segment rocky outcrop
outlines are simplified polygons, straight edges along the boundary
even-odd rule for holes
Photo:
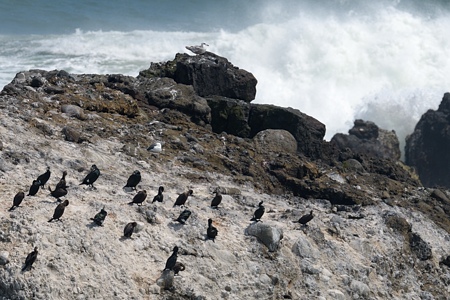
[[[208,104],[211,108],[211,122],[212,130],[217,133],[225,132],[228,134],[246,138],[250,136],[251,129],[248,123],[251,104],[248,103],[242,100],[233,99],[217,96],[210,97],[206,97]]]
[[[32,70],[20,73],[0,94],[0,133],[3,149],[0,153],[0,192],[4,201],[0,201],[0,299],[17,299],[275,299],[445,299],[450,269],[446,265],[450,251],[448,236],[450,230],[448,190],[432,191],[418,187],[400,162],[344,151],[333,152],[334,148],[323,140],[324,125],[295,110],[246,103],[248,110],[243,113],[249,136],[245,138],[225,132],[215,133],[208,125],[208,110],[191,86],[178,83],[169,78],[114,75],[78,75],[65,72]],[[53,172],[47,185],[55,186],[62,172],[67,171],[68,194],[64,197],[71,201],[60,222],[47,223],[57,203],[49,200],[47,191],[41,190],[34,197],[26,196],[20,207],[8,212],[17,190],[27,191],[31,183],[49,165]],[[137,190],[147,190],[149,197],[139,206],[125,205],[133,199],[134,193],[122,188],[133,170],[139,170],[143,176]],[[192,214],[184,226],[173,221],[181,211],[172,205],[178,196],[188,188],[195,191],[186,203]],[[94,162],[102,173],[93,189],[78,185]],[[177,275],[163,268],[175,245],[179,247],[177,262],[183,264],[183,272]],[[40,252],[32,269],[21,273],[25,258],[36,245]],[[256,204],[264,201],[266,209],[262,222],[252,224],[250,220]],[[210,208],[211,192],[219,189],[224,196],[218,209]],[[214,241],[206,239],[206,229],[210,217],[219,233]],[[90,219],[103,208],[109,213],[102,226],[98,226]],[[306,227],[294,222],[312,209],[315,217]],[[130,239],[123,238],[124,226],[130,222],[139,224]],[[145,149],[154,141],[162,141],[162,153],[152,153]],[[159,186],[164,186],[164,202],[150,202]],[[183,93],[188,93],[191,102],[183,102]],[[213,125],[214,109],[210,106]],[[307,132],[297,132],[296,126]]]
[[[439,186],[450,188],[450,118],[450,93],[445,93],[437,111],[429,110],[423,115],[417,124],[412,134],[407,137],[405,149],[405,162],[410,166],[414,167],[420,178],[423,185],[428,187]]]
[[[251,108],[248,122],[251,129],[250,137],[254,137],[259,132],[266,129],[282,129],[290,132],[297,141],[297,147],[298,151],[314,159],[322,156],[322,150],[323,140],[325,133],[325,125],[313,118],[303,113],[296,109],[279,107],[272,105],[255,105],[257,104],[251,106]]]
[[[249,102],[255,99],[257,79],[251,73],[233,66],[227,59],[214,54],[210,52],[205,52],[204,54],[193,56],[178,53],[173,61],[169,61],[164,63],[152,63],[149,69],[140,72],[140,76],[149,78],[156,77],[168,77],[173,79],[178,83],[192,85],[197,94],[202,97],[205,97],[214,95],[243,100]]]
[[[319,158],[322,154],[323,140],[325,133],[325,125],[313,118],[303,113],[296,109],[279,107],[272,105],[250,104],[238,100],[221,97],[208,97],[207,100],[212,110],[212,121],[211,123],[213,131],[220,133],[224,131],[229,134],[231,134],[246,138],[252,138],[260,132],[267,129],[277,129],[289,131],[297,142],[297,151],[312,158]]]
[[[348,135],[340,133],[334,135],[330,142],[343,152],[349,149],[354,153],[367,155],[372,157],[395,160],[399,160],[401,156],[398,139],[394,131],[388,131],[381,129],[373,122],[360,120],[354,120],[354,127],[350,129]]]
[[[155,106],[160,109],[167,108],[173,109],[182,112],[191,117],[191,120],[196,123],[202,125],[208,124],[211,122],[211,118],[210,114],[211,110],[204,98],[198,96],[190,85],[178,84],[173,80],[169,78],[151,78],[151,79],[140,81],[137,89],[142,92],[149,105]]]

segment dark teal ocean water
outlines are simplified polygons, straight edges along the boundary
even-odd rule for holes
[[[172,59],[177,52],[187,52],[185,46],[207,42],[210,51],[226,57],[234,64],[253,73],[258,80],[256,102],[294,107],[318,119],[327,126],[327,140],[337,132],[348,132],[355,118],[375,121],[382,128],[395,130],[403,143],[404,137],[411,132],[418,119],[428,109],[437,107],[444,93],[450,90],[448,75],[450,68],[450,1],[414,1],[392,0],[371,1],[351,0],[288,0],[282,1],[250,0],[205,1],[195,0],[176,1],[172,0],[147,1],[143,0],[118,1],[18,0],[10,1],[0,0],[0,88],[12,80],[17,72],[36,68],[49,70],[60,69],[75,73],[120,73],[134,76],[154,62]]]

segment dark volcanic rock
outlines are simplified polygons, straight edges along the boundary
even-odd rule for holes
[[[261,105],[253,104],[251,107],[249,119],[248,123],[251,129],[250,137],[254,137],[259,132],[266,129],[283,129],[289,131],[297,141],[298,151],[312,158],[317,158],[321,157],[322,153],[323,138],[325,134],[325,125],[313,118],[303,113],[296,109],[279,107],[272,105]]]
[[[244,101],[217,96],[206,97],[208,104],[211,108],[211,125],[214,132],[219,133],[226,132],[226,133],[242,137],[249,137],[251,129],[248,122],[250,111],[250,104]]]
[[[353,152],[386,159],[399,160],[401,155],[399,147],[399,142],[395,133],[380,129],[373,122],[360,120],[359,119],[354,121],[354,127],[349,130],[349,135],[339,133],[333,136],[330,142],[342,151],[348,148]]]
[[[168,108],[175,109],[191,117],[191,120],[196,123],[202,125],[209,124],[211,120],[210,114],[211,110],[204,98],[198,96],[193,89],[192,86],[182,84],[178,84],[169,78],[154,78],[145,81],[139,88],[141,90],[145,90],[145,97],[148,102],[148,104],[153,105],[161,109],[164,108]]]
[[[406,138],[405,155],[405,163],[415,168],[423,185],[428,187],[439,186],[450,188],[450,118],[450,93],[445,93],[441,103],[437,111],[429,110],[423,115],[417,124],[413,133]]]
[[[216,95],[236,99],[240,99],[249,102],[255,99],[257,79],[250,73],[234,66],[225,58],[221,57],[207,51],[205,54],[193,56],[178,53],[173,61],[169,61],[165,63],[152,63],[148,70],[141,71],[139,76],[148,77],[168,77],[173,79],[178,83],[192,85],[197,94],[202,97]]]
[[[412,252],[415,253],[417,257],[421,260],[426,260],[431,258],[432,256],[432,252],[431,248],[418,234],[414,233],[410,233],[410,247]]]

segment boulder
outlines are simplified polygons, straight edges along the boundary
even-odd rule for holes
[[[161,275],[156,281],[157,285],[166,290],[173,288],[174,280],[174,272],[171,270],[164,270]]]
[[[255,141],[256,149],[261,153],[287,153],[296,154],[297,150],[297,142],[290,132],[283,130],[267,129],[259,132],[253,139]]]
[[[406,164],[415,168],[423,185],[427,187],[440,186],[450,188],[450,152],[447,150],[450,149],[450,93],[445,93],[437,111],[429,110],[421,117],[415,128],[413,133],[406,138],[405,155],[405,160]]]
[[[264,245],[268,247],[269,251],[273,252],[278,250],[280,241],[283,237],[283,233],[282,229],[281,229],[258,222],[249,225],[246,230],[246,234],[254,236],[258,238]]]
[[[249,102],[255,99],[257,79],[251,73],[234,66],[225,58],[206,51],[204,54],[194,56],[178,53],[173,61],[169,61],[164,63],[152,63],[149,69],[140,72],[139,76],[146,77],[168,77],[173,79],[178,83],[192,85],[196,93],[202,97],[216,95],[230,98],[243,100]]]
[[[1,251],[0,254],[0,265],[5,265],[9,263],[9,252],[5,251]]]
[[[353,153],[358,153],[379,158],[397,160],[399,160],[401,155],[398,139],[394,131],[390,131],[379,129],[375,123],[358,119],[354,121],[354,127],[350,129],[348,135],[340,133],[334,135],[330,142],[334,145],[341,151],[344,151],[349,148]]]
[[[251,129],[250,137],[254,137],[260,131],[268,129],[284,129],[291,133],[297,142],[297,147],[298,151],[312,158],[319,158],[322,154],[323,139],[325,134],[325,125],[313,118],[303,113],[296,109],[279,107],[272,105],[263,105],[253,104],[251,107],[249,119],[248,123]]]

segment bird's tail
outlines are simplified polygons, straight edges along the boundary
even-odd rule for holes
[[[52,217],[48,222],[50,222],[54,219]]]
[[[14,205],[7,211],[11,211],[14,210],[15,206]]]
[[[249,221],[256,221],[256,218],[254,217]]]
[[[28,267],[27,263],[21,270],[23,273]]]
[[[128,205],[133,205],[134,202],[132,201],[133,202],[129,202]]]

